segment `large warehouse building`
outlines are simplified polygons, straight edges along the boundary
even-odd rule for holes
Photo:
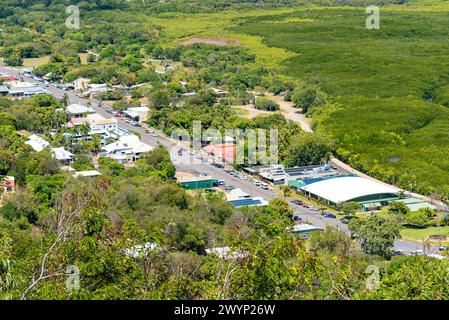
[[[365,205],[369,203],[385,205],[389,201],[397,200],[400,189],[365,178],[354,176],[336,176],[336,177],[318,180],[300,187],[300,190],[307,196],[322,200],[331,205],[335,205],[342,202],[355,201]]]

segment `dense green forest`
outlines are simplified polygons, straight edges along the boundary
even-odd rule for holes
[[[302,79],[317,86],[329,96],[331,103],[312,112],[318,127],[333,137],[337,145],[336,150],[337,155],[363,171],[387,181],[421,193],[439,193],[447,197],[449,179],[447,158],[448,144],[446,129],[449,119],[446,97],[449,66],[446,56],[447,52],[448,21],[445,12],[437,10],[422,12],[418,10],[383,9],[380,30],[367,30],[364,23],[366,18],[364,11],[357,9],[329,9],[307,10],[261,18],[252,17],[235,29],[242,32],[263,36],[269,46],[284,47],[299,54],[286,62],[284,73]],[[292,18],[305,19],[303,23],[282,22]]]
[[[422,10],[413,4],[442,3],[438,1],[263,0],[155,1],[98,0],[94,1],[4,0],[0,12],[0,55],[8,66],[21,66],[26,59],[49,58],[34,69],[37,75],[47,75],[55,82],[70,82],[83,76],[97,83],[126,86],[143,85],[131,90],[129,97],[120,88],[101,99],[114,101],[112,108],[118,110],[146,101],[151,109],[150,124],[168,134],[178,128],[191,130],[192,120],[201,120],[205,128],[280,129],[280,159],[289,166],[313,164],[325,160],[331,152],[367,173],[414,191],[448,197],[449,189],[447,125],[449,121],[447,41],[447,14],[440,9]],[[60,110],[68,103],[45,94],[19,101],[0,97],[0,174],[16,177],[17,192],[2,196],[0,207],[0,299],[449,299],[448,261],[422,256],[392,256],[393,241],[399,237],[398,211],[386,218],[375,216],[351,223],[349,229],[360,238],[361,247],[345,233],[331,227],[305,240],[291,234],[293,212],[282,199],[272,200],[267,207],[234,209],[220,193],[184,191],[174,180],[176,170],[165,147],[160,146],[129,168],[103,157],[99,162],[100,177],[93,178],[75,177],[61,170],[49,151],[35,152],[24,142],[30,133],[43,134],[53,148],[63,146],[77,154],[73,167],[80,171],[94,168],[87,154],[99,152],[98,140],[75,146],[62,133],[76,133],[62,127],[68,120]],[[299,126],[279,113],[249,119],[242,117],[232,106],[254,103],[256,90],[280,95],[313,118],[314,134],[302,132]],[[181,45],[179,40],[197,35],[188,28],[209,29],[203,17],[212,20],[211,30],[241,35],[242,45],[220,46],[208,44]],[[364,7],[367,3],[383,5],[381,30],[366,30]],[[259,55],[273,48],[285,48],[289,58],[275,69],[260,62]],[[66,6],[75,4],[81,9],[81,30],[70,30],[65,27]],[[68,290],[66,268],[74,265],[80,271],[80,289]],[[165,25],[200,15],[197,26],[180,25],[179,39]],[[264,97],[256,107],[273,113],[278,105]],[[205,250],[229,246],[230,253],[221,257]],[[211,88],[225,88],[229,94],[220,99]],[[156,69],[165,63],[174,68],[165,72]],[[198,94],[186,99],[181,95],[194,91]],[[245,36],[258,36],[262,44]],[[79,53],[89,55],[83,63]]]

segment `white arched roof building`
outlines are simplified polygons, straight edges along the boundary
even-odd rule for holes
[[[373,200],[378,199],[379,201],[383,198],[394,196],[398,194],[401,190],[401,189],[365,178],[354,176],[345,176],[343,177],[337,177],[323,180],[303,186],[301,189],[305,194],[316,198],[325,200],[330,204],[336,204],[341,202]]]

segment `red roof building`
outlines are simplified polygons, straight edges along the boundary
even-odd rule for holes
[[[0,176],[0,188],[3,189],[3,193],[8,193],[15,192],[15,178],[11,176]]]
[[[16,81],[17,79],[16,77],[7,75],[3,75],[5,76],[0,76],[0,81],[10,82],[11,81]]]
[[[210,155],[214,156],[227,163],[230,164],[234,163],[236,154],[236,145],[232,143],[225,143],[223,144],[209,145],[203,148],[203,150],[207,152]]]

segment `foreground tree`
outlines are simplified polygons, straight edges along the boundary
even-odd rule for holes
[[[394,245],[395,239],[400,238],[400,226],[396,219],[390,218],[385,218],[375,215],[367,219],[352,219],[348,226],[353,235],[359,239],[362,249],[367,253],[374,255],[378,255],[387,259],[391,258],[391,251]]]

